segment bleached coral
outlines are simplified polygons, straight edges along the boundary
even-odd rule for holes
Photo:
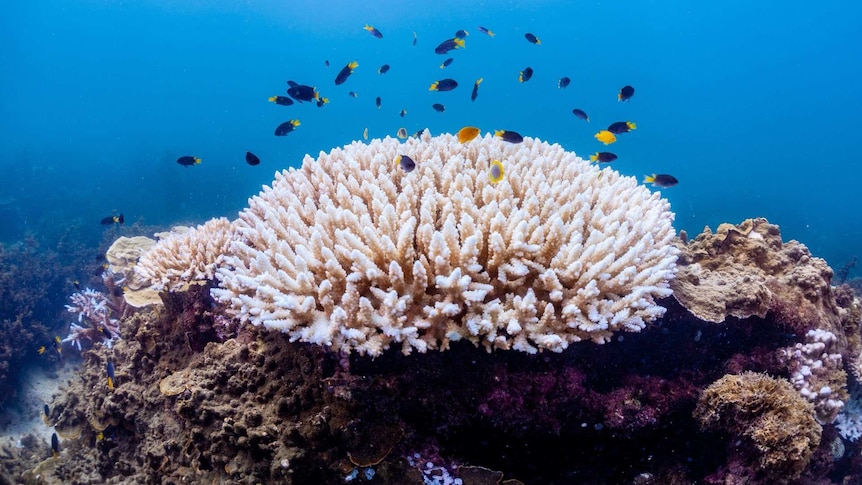
[[[851,397],[836,418],[834,424],[839,433],[843,438],[853,442],[857,441],[862,435],[862,387],[857,383]]]
[[[77,322],[85,325],[79,325],[75,323],[70,324],[70,334],[61,343],[69,343],[81,350],[83,340],[100,341],[110,348],[114,340],[120,338],[118,319],[111,317],[116,313],[106,295],[98,291],[87,288],[87,289],[74,293],[70,296],[71,304],[66,306],[67,311],[77,316]]]
[[[157,242],[153,248],[142,255],[135,268],[135,273],[140,277],[150,282],[153,288],[161,291],[165,289],[173,291],[192,281],[213,280],[215,268],[221,263],[233,235],[233,226],[227,218],[216,218],[185,232],[172,232]]]
[[[832,332],[820,329],[807,331],[805,343],[798,343],[793,347],[782,349],[779,355],[786,362],[791,373],[791,382],[803,397],[813,403],[818,421],[825,424],[833,422],[843,407],[847,394],[844,388],[846,377],[842,368],[842,355],[831,351],[836,344],[837,338]]]
[[[401,343],[403,353],[447,348],[450,341],[466,339],[487,349],[546,350],[560,351],[576,341],[607,342],[616,330],[637,331],[666,311],[654,299],[670,295],[668,281],[673,277],[678,250],[671,244],[673,216],[665,199],[610,169],[601,170],[560,147],[529,138],[516,146],[488,136],[463,145],[451,134],[432,138],[427,133],[403,143],[391,138],[364,143],[357,142],[314,159],[306,157],[301,168],[278,173],[271,187],[265,187],[234,224],[236,234],[217,274],[221,286],[211,293],[229,306],[229,312],[244,321],[289,333],[292,339],[377,355],[392,343]],[[187,258],[182,248],[210,242],[191,235],[192,242],[173,245],[163,257]],[[496,184],[489,182],[488,169],[495,158],[505,165],[506,179]],[[393,162],[398,154],[410,156],[417,164],[414,171],[406,173]],[[187,266],[178,266],[175,277],[188,278]],[[175,282],[154,271],[165,285]]]

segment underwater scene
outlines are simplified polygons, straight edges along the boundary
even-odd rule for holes
[[[773,485],[862,484],[862,216],[857,197],[862,168],[852,130],[862,106],[861,4],[851,2],[505,1],[494,2],[184,1],[39,0],[7,4],[0,18],[4,62],[0,194],[0,484],[84,484]]]

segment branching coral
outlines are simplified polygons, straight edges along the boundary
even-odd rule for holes
[[[518,146],[489,137],[461,145],[452,134],[433,138],[426,135],[403,143],[390,138],[365,144],[357,142],[314,159],[306,157],[301,168],[284,171],[240,215],[228,255],[217,272],[221,287],[211,292],[242,320],[290,333],[290,338],[378,356],[390,343],[401,343],[403,352],[446,349],[452,340],[467,339],[488,349],[563,350],[571,343],[587,339],[604,344],[616,330],[637,331],[665,312],[654,300],[669,295],[668,281],[674,276],[677,250],[671,243],[674,234],[668,201],[609,169],[601,170],[559,147],[528,138]],[[494,185],[486,174],[495,158],[506,167],[506,179]],[[412,172],[404,172],[393,162],[398,154],[409,155],[418,165]],[[168,283],[165,271],[149,278]],[[183,256],[158,245],[155,250]],[[206,261],[213,262],[222,253],[213,253]]]
[[[153,249],[143,254],[135,268],[136,275],[150,282],[153,288],[160,290],[177,290],[192,281],[214,280],[216,268],[228,252],[228,247],[234,235],[233,226],[226,218],[216,218],[187,231],[170,233],[159,241]]]
[[[82,349],[82,341],[86,340],[93,341],[101,341],[110,347],[115,339],[120,339],[119,324],[117,319],[111,317],[115,312],[109,300],[103,293],[88,288],[82,291],[73,293],[70,297],[71,305],[66,305],[67,310],[72,314],[76,314],[78,323],[82,323],[86,325],[79,325],[73,322],[70,326],[70,334],[61,342],[65,343],[70,342],[80,350]]]
[[[736,458],[746,461],[753,461],[753,468],[762,474],[763,483],[785,483],[799,476],[806,467],[813,452],[819,444],[822,429],[814,418],[814,410],[812,404],[802,398],[789,382],[762,374],[747,372],[739,375],[726,375],[708,387],[701,396],[694,414],[705,428],[726,430],[734,436],[744,438],[743,446],[733,446],[734,452],[741,454]]]

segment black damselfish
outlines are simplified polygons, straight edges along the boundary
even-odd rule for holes
[[[185,167],[196,165],[200,164],[202,160],[199,158],[191,156],[182,156],[177,159],[177,163]]]

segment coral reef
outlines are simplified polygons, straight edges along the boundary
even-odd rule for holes
[[[728,449],[732,461],[742,461],[745,471],[755,473],[753,477],[734,477],[732,482],[728,482],[728,476],[723,477],[721,483],[744,483],[755,478],[766,483],[785,484],[799,477],[808,465],[811,457],[820,442],[822,428],[814,419],[812,405],[800,396],[789,382],[753,372],[747,372],[739,375],[727,375],[707,387],[700,399],[694,414],[707,429],[719,429],[730,433],[730,443]]]
[[[655,251],[663,256],[625,273],[630,285],[652,270],[669,278],[677,251],[621,219],[636,216],[599,197],[602,190],[576,178],[585,169],[618,198],[627,182],[610,171],[587,167],[559,148],[528,139],[520,148],[483,141],[431,153],[426,135],[420,140],[378,142],[376,162],[343,156],[349,149],[321,155],[316,164],[283,174],[234,222],[230,245],[197,246],[199,255],[161,268],[174,275],[163,281],[162,303],[123,317],[115,345],[84,348],[82,371],[50,404],[50,420],[61,437],[63,451],[54,460],[46,443],[29,443],[30,455],[0,449],[10,481],[33,483],[237,483],[332,484],[343,483],[422,484],[430,481],[473,484],[766,484],[820,485],[862,481],[862,442],[842,440],[832,420],[846,397],[846,373],[858,355],[860,304],[847,287],[831,288],[831,272],[796,242],[782,243],[777,228],[759,219],[698,236],[689,244],[677,242],[686,273],[684,296],[653,300],[664,294],[661,281],[641,286],[640,308],[658,319],[644,318],[639,332],[613,333],[612,319],[598,334],[605,345],[569,342],[570,335],[595,340],[574,327],[558,328],[567,347],[557,352],[486,352],[490,347],[518,348],[516,328],[497,327],[500,334],[457,334],[473,306],[503,304],[502,290],[512,291],[526,306],[566,300],[551,290],[548,261],[526,258],[543,252],[527,234],[533,219],[516,213],[539,196],[523,179],[548,179],[540,169],[548,160],[565,161],[563,175],[592,212],[580,241],[583,251],[561,252],[585,261],[606,252],[594,272],[577,268],[604,284],[621,281],[626,270],[613,263]],[[408,353],[393,342],[421,345],[395,333],[358,353],[349,345],[315,345],[298,333],[271,332],[247,322],[263,322],[276,311],[319,312],[315,326],[330,326],[324,303],[355,310],[350,319],[370,318],[360,306],[382,304],[392,279],[386,263],[364,261],[378,254],[399,261],[371,228],[418,210],[408,247],[422,247],[404,268],[429,268],[423,285],[398,290],[421,299],[403,307],[425,318],[439,304],[464,305],[445,327],[413,334],[429,348],[448,348],[447,352]],[[410,176],[431,177],[444,188],[477,187],[483,204],[496,205],[513,223],[493,222],[498,216],[471,215],[462,203],[460,218],[446,216],[455,197],[420,196]],[[726,305],[708,321],[697,317],[704,305],[697,285],[706,293],[721,280],[727,285],[754,283],[756,301]],[[452,282],[469,288],[491,264],[495,237],[520,248],[482,282],[492,288],[468,305],[454,296]],[[506,174],[514,180],[490,188],[480,175],[488,158],[530,157],[528,178],[515,162]],[[390,153],[395,147],[419,151],[417,171],[392,173]],[[326,170],[359,171],[364,163],[379,170],[373,184],[347,178],[338,186]],[[395,183],[398,202],[411,210],[394,211],[356,194],[386,190]],[[625,302],[626,292],[601,296],[609,289],[597,283],[578,286],[585,301]],[[460,176],[422,169],[421,160],[446,160],[459,166]],[[465,265],[468,226],[472,234],[493,234]],[[648,240],[620,253],[601,241],[632,241],[613,231]],[[669,224],[665,201],[642,192],[640,202],[655,210]],[[170,243],[175,249],[194,245],[181,237]],[[583,317],[600,319],[606,309],[597,307]],[[369,319],[365,323],[388,329],[389,320]],[[267,298],[279,308],[261,307],[254,298]],[[112,387],[107,382],[106,364],[115,370]],[[554,219],[533,205],[543,223]],[[315,252],[332,256],[318,266]],[[303,300],[283,296],[292,287]],[[200,284],[176,284],[187,278],[201,279]],[[419,230],[425,217],[435,230]],[[721,313],[738,306],[747,312]],[[562,190],[554,201],[569,200]],[[499,201],[495,189],[509,194]]]

